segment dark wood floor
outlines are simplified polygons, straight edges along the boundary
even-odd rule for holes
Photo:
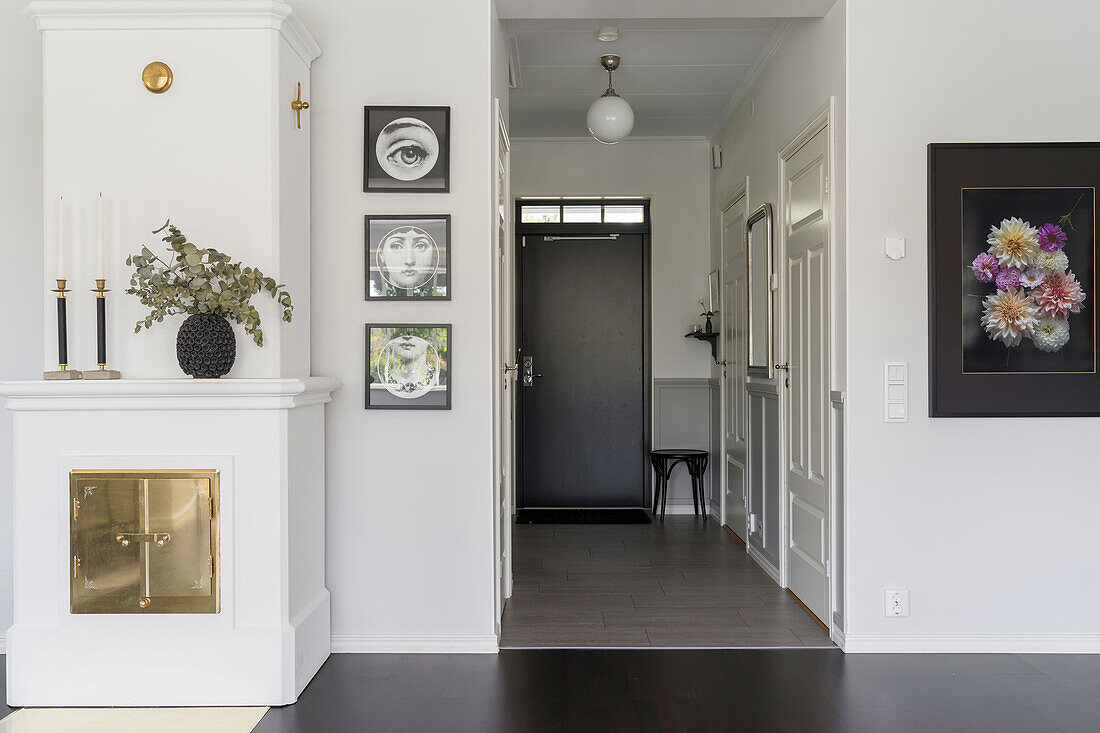
[[[786,591],[779,587],[746,553],[743,547],[715,522],[681,515],[648,525],[515,525],[513,532],[513,596],[508,600],[502,620],[502,647],[511,648],[634,647],[740,648],[745,647],[834,647],[825,628]]]
[[[851,731],[861,733],[1059,731],[1100,731],[1100,656],[940,655],[845,655],[838,650],[506,650],[497,655],[332,655],[295,706],[270,709],[254,733],[429,732],[433,731],[536,733],[555,731],[600,732],[624,731],[685,732]]]

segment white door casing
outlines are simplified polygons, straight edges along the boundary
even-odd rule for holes
[[[494,100],[496,124],[495,132],[493,170],[495,191],[493,217],[494,245],[493,268],[494,365],[499,378],[494,381],[494,500],[495,568],[496,576],[494,605],[496,629],[499,638],[501,617],[505,603],[512,593],[512,577],[511,526],[514,501],[513,459],[514,455],[514,415],[515,369],[508,369],[515,364],[513,271],[512,206],[510,190],[510,143],[499,100]]]
[[[722,467],[722,522],[743,540],[747,539],[746,472],[747,442],[745,342],[747,263],[744,232],[746,210],[746,190],[742,185],[721,213],[721,303],[720,307],[722,370],[721,374],[723,463]]]
[[[784,522],[784,578],[789,589],[826,625],[830,618],[830,520],[829,471],[830,401],[829,386],[830,324],[829,207],[828,203],[829,141],[827,110],[780,155],[780,200],[779,225],[783,282],[780,356],[789,366],[789,371],[779,375],[784,402],[782,435]]]

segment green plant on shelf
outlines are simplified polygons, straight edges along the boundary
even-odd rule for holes
[[[134,268],[127,293],[138,297],[141,303],[150,308],[150,313],[136,324],[134,333],[163,321],[165,317],[180,314],[210,314],[231,319],[242,325],[258,346],[264,346],[259,313],[249,302],[253,295],[265,291],[281,305],[283,322],[291,322],[293,308],[290,295],[283,285],[264,275],[260,270],[232,261],[229,256],[211,248],[200,248],[190,242],[180,230],[168,221],[152,234],[168,231],[162,239],[173,254],[171,263],[164,261],[143,245],[141,252],[127,257],[126,264]]]

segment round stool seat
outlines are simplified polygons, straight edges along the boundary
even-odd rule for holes
[[[695,449],[669,449],[655,449],[650,451],[650,460],[656,476],[653,501],[653,511],[656,515],[658,500],[661,505],[661,519],[663,523],[667,501],[667,486],[673,470],[680,462],[686,465],[692,480],[692,496],[695,513],[702,511],[703,521],[707,521],[707,511],[703,486],[703,477],[709,462],[709,451]]]

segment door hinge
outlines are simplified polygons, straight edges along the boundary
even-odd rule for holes
[[[73,498],[72,502],[73,518],[75,521],[79,515],[80,503],[79,499]]]
[[[829,195],[830,185],[830,181],[829,176],[825,176],[824,183],[824,191],[825,195]]]
[[[826,579],[831,578],[831,562],[827,559],[825,562],[825,575]]]
[[[209,503],[209,515],[212,520],[215,516],[216,509],[214,497],[210,496],[208,499]]]

